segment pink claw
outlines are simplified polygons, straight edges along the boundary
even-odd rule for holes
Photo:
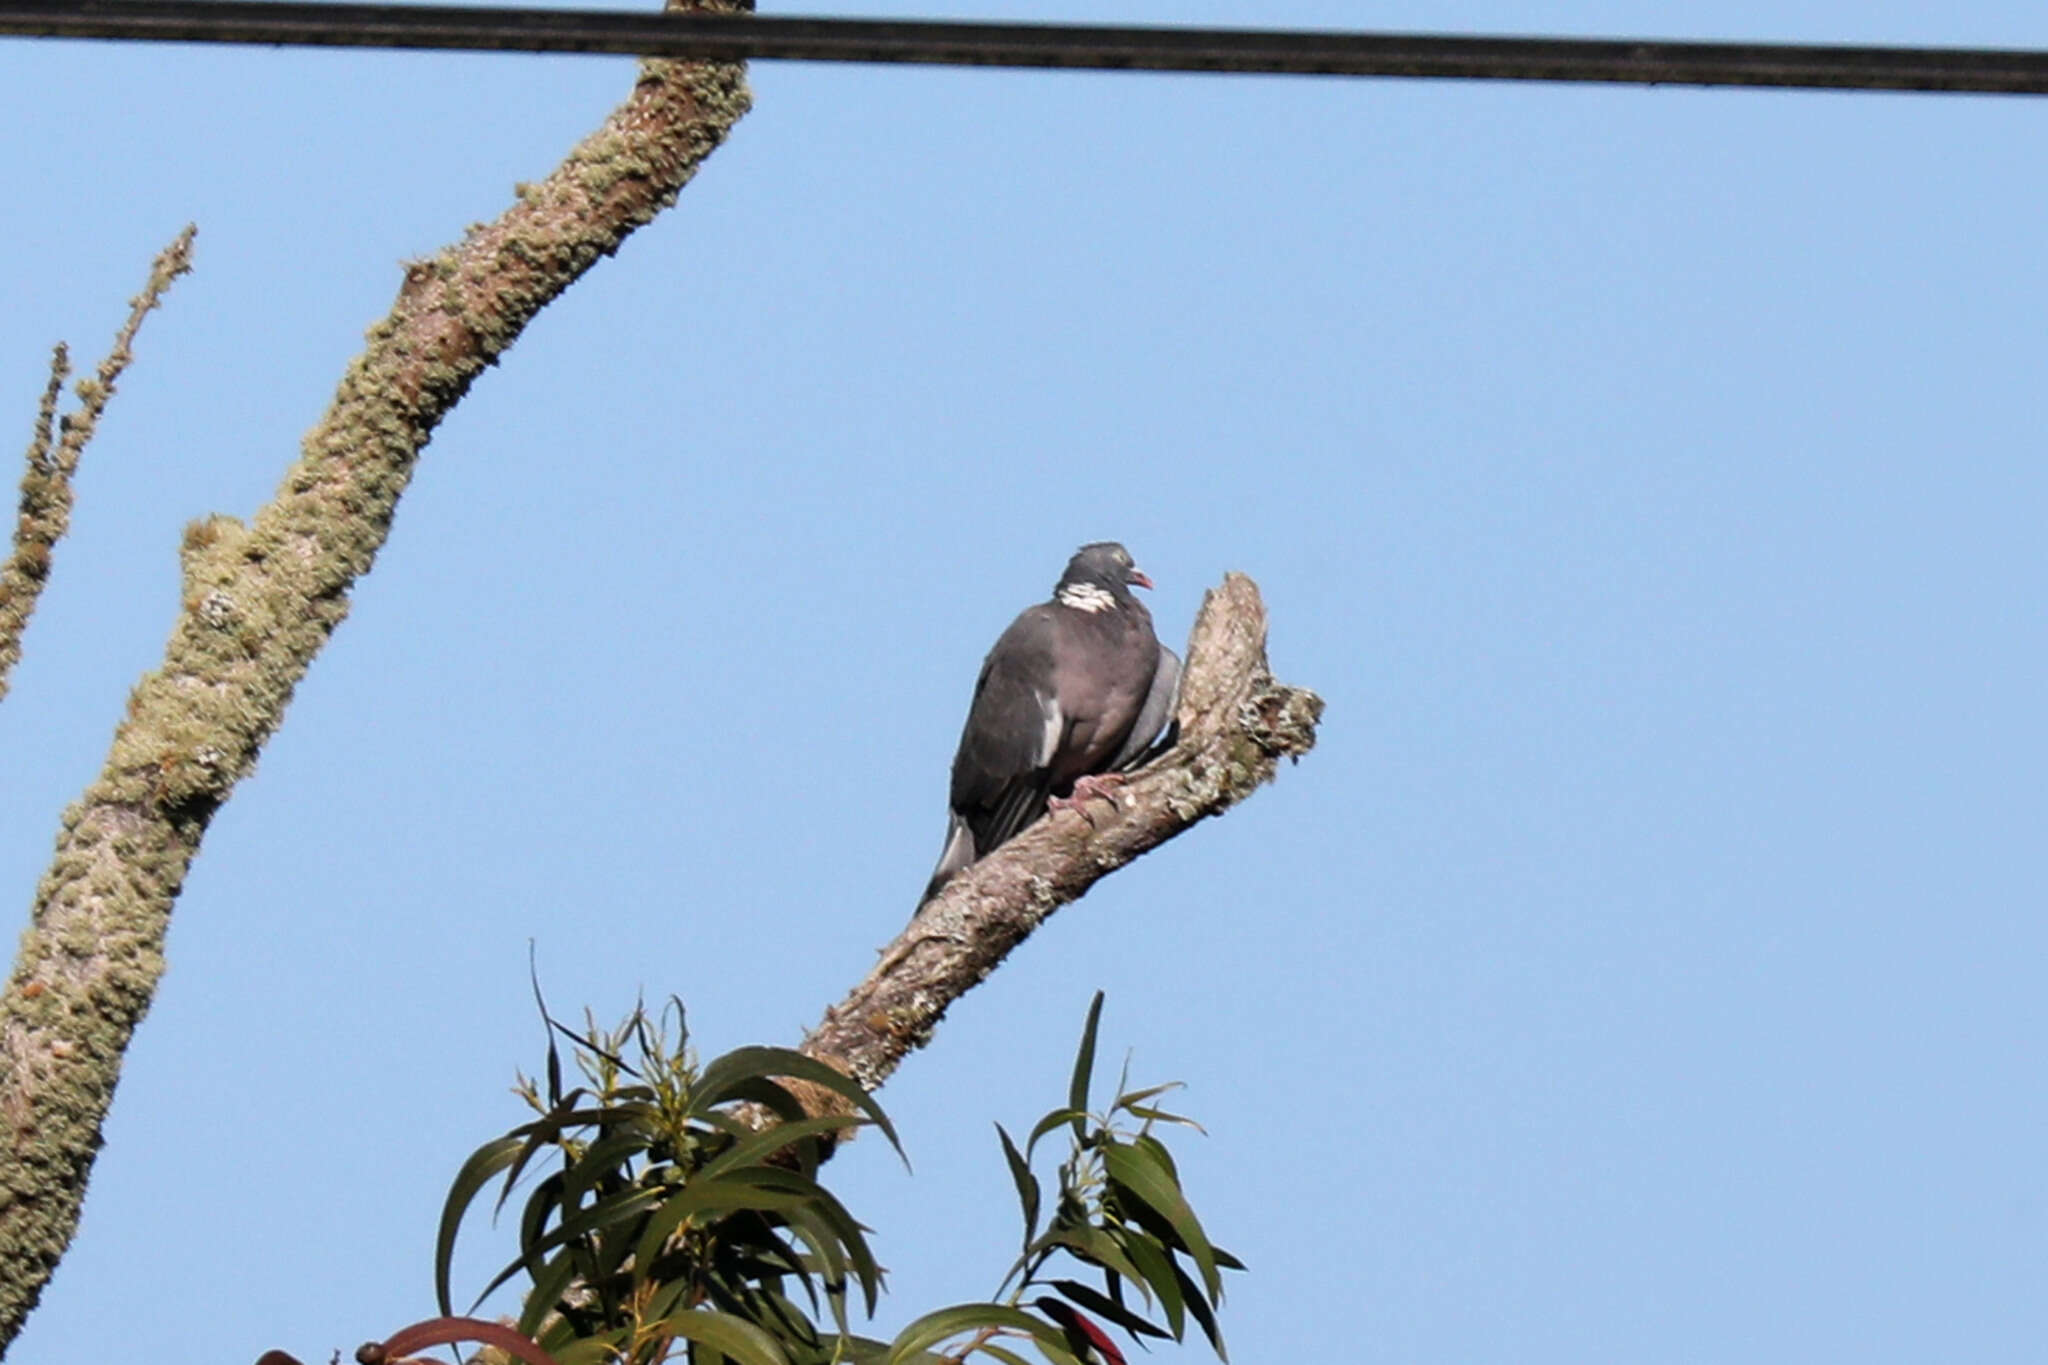
[[[1080,809],[1082,803],[1090,799],[1104,799],[1114,807],[1118,805],[1114,793],[1127,779],[1123,773],[1107,773],[1084,776],[1075,782],[1069,796],[1051,798],[1047,804],[1052,810]]]

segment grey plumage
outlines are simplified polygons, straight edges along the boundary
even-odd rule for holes
[[[1160,642],[1157,648],[1158,660],[1148,694],[1123,746],[1109,764],[1109,771],[1126,772],[1141,766],[1176,742],[1178,735],[1177,716],[1182,666],[1175,652]]]
[[[1025,610],[1000,637],[983,663],[952,770],[948,836],[924,898],[928,900],[956,873],[1013,837],[1044,814],[1049,800],[1066,797],[1080,779],[1127,769],[1145,760],[1175,711],[1180,670],[1179,658],[1157,642],[1148,610],[1130,593],[1131,586],[1152,586],[1121,545],[1103,542],[1082,547],[1070,561],[1050,600]]]

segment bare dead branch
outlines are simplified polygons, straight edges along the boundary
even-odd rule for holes
[[[1091,801],[1083,811],[1057,812],[961,873],[919,911],[870,972],[805,1039],[800,1050],[843,1069],[870,1089],[880,1086],[908,1053],[925,1044],[947,1007],[978,983],[1059,907],[1080,897],[1096,881],[1207,817],[1221,814],[1274,776],[1281,758],[1297,759],[1312,747],[1324,702],[1315,693],[1277,683],[1267,668],[1267,614],[1253,580],[1234,572],[1207,595],[1191,634],[1180,711],[1179,743],[1120,789],[1115,802]],[[809,1106],[826,1093],[810,1087],[802,1095]]]
[[[218,516],[188,527],[182,556],[184,601],[160,667],[135,686],[103,772],[67,813],[0,1009],[0,1352],[13,1339],[70,1239],[124,1050],[158,983],[169,912],[210,820],[278,725],[298,680],[348,610],[348,591],[380,550],[421,448],[477,376],[509,347],[536,313],[669,204],[750,105],[743,68],[735,63],[645,63],[632,94],[544,180],[521,188],[513,206],[434,257],[410,264],[391,313],[375,327],[276,495],[248,524]]]
[[[68,348],[61,342],[54,348],[49,379],[40,403],[21,484],[19,511],[10,558],[0,566],[0,700],[6,697],[12,668],[19,661],[22,637],[51,569],[53,548],[68,529],[74,499],[72,478],[120,377],[132,359],[132,345],[146,316],[157,307],[173,282],[191,269],[191,251],[197,228],[189,224],[155,259],[144,291],[130,301],[131,312],[93,376],[78,383],[79,410],[58,420],[57,405],[69,368]]]

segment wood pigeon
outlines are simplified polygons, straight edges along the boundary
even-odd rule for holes
[[[1131,586],[1153,586],[1121,544],[1102,542],[1083,546],[1070,560],[1049,601],[1027,609],[1002,634],[983,663],[952,770],[947,842],[923,898],[929,901],[953,876],[1039,819],[1049,806],[1070,806],[1120,783],[1124,772],[1151,758],[1176,709],[1181,662],[1157,640],[1147,608],[1131,594]]]

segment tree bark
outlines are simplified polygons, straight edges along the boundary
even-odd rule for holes
[[[182,555],[183,603],[160,667],[135,686],[103,772],[66,813],[0,1008],[0,1352],[16,1335],[71,1238],[126,1047],[160,980],[168,915],[210,820],[279,724],[295,686],[348,609],[348,590],[380,550],[420,452],[444,416],[544,306],[668,205],[750,105],[741,64],[648,62],[630,96],[545,179],[524,187],[506,212],[430,259],[410,263],[392,312],[375,327],[276,495],[248,524],[218,516],[188,527]]]
[[[807,1036],[800,1049],[845,1071],[871,1090],[881,1085],[909,1053],[924,1044],[950,1005],[981,981],[1058,908],[1080,897],[1099,879],[1208,817],[1221,814],[1275,776],[1281,758],[1297,759],[1312,747],[1324,702],[1314,692],[1277,683],[1266,666],[1267,613],[1253,580],[1234,572],[1206,596],[1189,639],[1175,746],[1135,775],[1109,800],[1090,801],[1083,810],[1055,812],[954,877],[940,894],[921,908],[868,974]],[[837,1097],[816,1087],[802,1087],[804,1102],[820,1113],[844,1111]]]

